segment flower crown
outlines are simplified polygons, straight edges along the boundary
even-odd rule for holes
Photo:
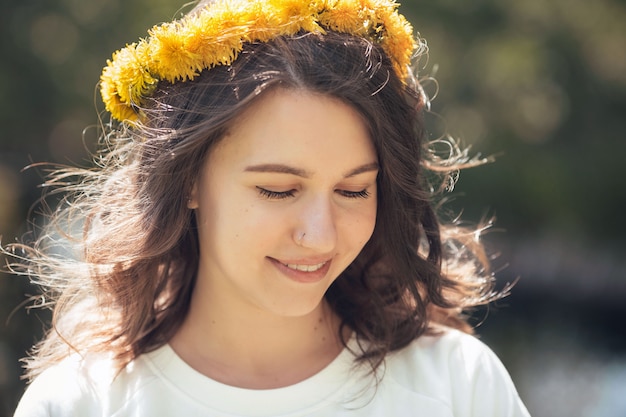
[[[390,0],[217,0],[204,8],[181,19],[155,26],[149,32],[149,37],[115,52],[102,72],[100,87],[106,110],[118,121],[137,120],[142,101],[153,93],[158,83],[164,80],[172,83],[194,79],[201,71],[220,65],[229,65],[236,59],[244,44],[250,42],[267,42],[280,36],[292,35],[302,31],[325,34],[329,30],[368,38],[380,44],[393,63],[396,73],[403,79],[407,76],[412,56],[417,46],[411,25],[397,10],[398,4]]]

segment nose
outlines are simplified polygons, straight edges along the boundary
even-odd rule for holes
[[[298,245],[314,250],[320,253],[328,253],[333,251],[336,245],[337,241],[336,216],[332,201],[327,197],[320,197],[322,196],[307,201],[303,201],[298,218],[297,226],[294,231],[293,238]]]

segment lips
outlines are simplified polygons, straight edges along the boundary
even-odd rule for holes
[[[328,261],[327,261],[313,265],[284,263],[282,264],[289,268],[294,270],[306,272],[314,272],[322,268]]]
[[[326,276],[330,268],[331,261],[330,259],[322,261],[318,260],[304,261],[282,261],[272,258],[268,258],[283,275],[294,281],[304,283],[310,283],[322,281]]]

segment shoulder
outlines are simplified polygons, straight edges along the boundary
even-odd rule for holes
[[[132,394],[133,387],[137,386],[139,381],[146,382],[153,378],[149,368],[144,365],[142,360],[132,362],[124,369],[118,372],[111,359],[102,355],[85,358],[74,355],[47,369],[42,373],[29,385],[16,410],[14,417],[35,417],[78,416],[85,417],[111,415],[121,408]]]
[[[502,366],[499,360],[490,348],[477,338],[473,336],[457,330],[448,328],[438,328],[436,334],[430,335],[424,335],[418,338],[405,348],[392,354],[391,363],[396,363],[420,365],[420,369],[428,364],[427,369],[437,370],[438,372],[445,371],[451,373],[457,377],[465,376],[469,378],[477,372],[483,365],[488,364],[498,367]]]
[[[389,355],[386,361],[386,371],[395,381],[404,386],[426,389],[434,394],[449,392],[458,385],[471,384],[485,364],[498,367],[500,362],[486,345],[475,337],[453,329],[441,328],[436,335],[423,335],[404,348]]]
[[[442,328],[438,334],[419,337],[408,346],[388,356],[386,363],[386,373],[385,378],[389,378],[403,389],[432,397],[449,404],[456,416],[479,416],[484,417],[529,416],[519,397],[512,381],[505,367],[489,347],[475,337],[453,329]]]

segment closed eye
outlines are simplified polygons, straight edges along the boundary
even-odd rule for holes
[[[358,191],[337,190],[338,193],[343,196],[349,198],[362,198],[364,199],[369,197],[370,196],[370,192],[365,189],[364,190]]]
[[[287,198],[292,197],[294,196],[295,190],[281,191],[282,192],[269,190],[257,186],[256,188],[261,196],[268,199],[278,200]]]

